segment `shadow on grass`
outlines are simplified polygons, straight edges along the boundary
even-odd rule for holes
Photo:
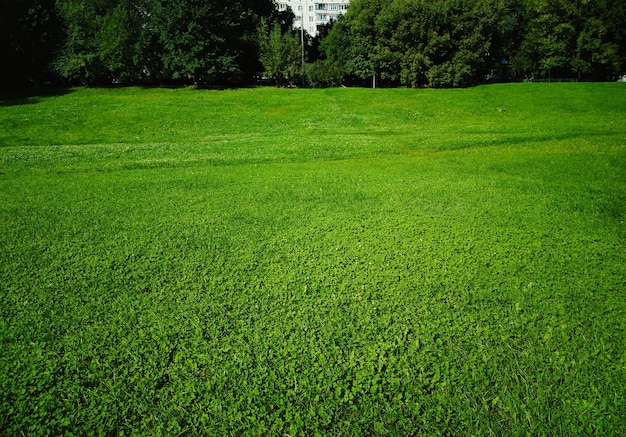
[[[582,138],[588,139],[593,137],[604,138],[622,135],[621,134],[612,132],[564,132],[554,133],[536,132],[538,133],[501,135],[494,137],[490,137],[487,133],[483,134],[466,134],[464,140],[453,140],[441,141],[440,145],[432,149],[436,151],[452,151],[476,148],[481,148],[499,146],[512,146],[536,144],[552,141],[561,141],[574,140]]]
[[[14,106],[32,104],[40,103],[45,98],[61,96],[71,93],[73,89],[65,87],[39,87],[35,88],[26,88],[4,89],[0,89],[0,106]]]

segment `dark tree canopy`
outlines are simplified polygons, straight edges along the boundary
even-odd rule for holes
[[[116,83],[194,83],[200,85],[245,83],[264,69],[281,82],[299,82],[296,77],[306,73],[312,86],[331,86],[341,84],[367,85],[375,82],[392,85],[445,87],[524,77],[549,78],[571,77],[580,80],[609,80],[626,73],[626,18],[623,3],[616,0],[399,0],[352,0],[347,13],[313,39],[304,38],[306,69],[302,65],[300,34],[292,31],[293,15],[288,11],[279,11],[273,0],[0,0],[1,86],[44,83],[54,73],[68,83],[96,85]]]
[[[567,0],[394,0],[352,0],[344,20],[338,21],[322,44],[322,62],[328,66],[335,66],[333,73],[340,71],[347,82],[351,77],[363,80],[367,77],[378,75],[389,83],[410,86],[442,86],[465,85],[483,82],[489,78],[503,78],[503,65],[516,67],[518,76],[551,77],[570,77],[582,80],[606,80],[623,73],[626,68],[625,38],[626,22],[623,5],[613,0],[582,0],[575,2]]]
[[[3,84],[21,85],[28,84],[32,82],[39,83],[43,81],[46,72],[55,55],[55,49],[58,45],[62,36],[62,27],[55,6],[55,0],[0,0],[0,56],[2,68],[0,68],[0,79]]]
[[[59,73],[67,79],[87,83],[109,83],[113,80],[146,81],[172,81],[201,84],[223,83],[251,75],[259,68],[257,30],[261,18],[273,16],[275,7],[271,0],[58,0],[58,11],[62,18],[66,37],[54,65]]]

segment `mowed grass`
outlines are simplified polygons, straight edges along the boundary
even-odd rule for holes
[[[509,84],[455,90],[363,89],[285,90],[267,88],[215,91],[184,89],[76,89],[50,96],[3,96],[0,100],[0,431],[7,435],[477,435],[626,435],[626,87],[622,84]]]

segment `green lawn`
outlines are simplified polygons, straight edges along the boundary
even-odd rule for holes
[[[511,84],[452,90],[368,89],[290,90],[268,88],[212,91],[185,89],[76,89],[43,96],[0,96],[0,435],[398,435],[626,435],[626,87],[622,84],[573,84]]]

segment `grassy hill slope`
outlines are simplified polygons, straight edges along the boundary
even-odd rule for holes
[[[265,88],[222,91],[151,89],[78,89],[56,96],[0,97],[0,425],[3,434],[216,435],[617,435],[626,433],[626,90],[620,84],[507,84],[455,90],[362,89],[286,90]]]

